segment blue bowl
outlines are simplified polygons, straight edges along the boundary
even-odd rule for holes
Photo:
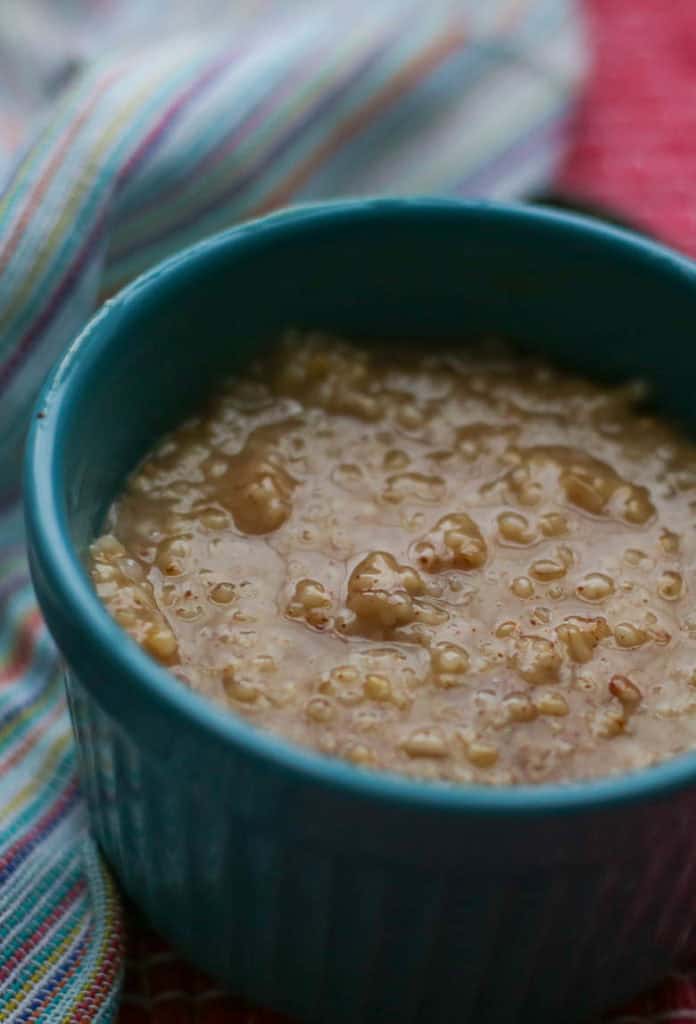
[[[51,377],[36,408],[26,463],[27,526],[32,572],[41,607],[68,666],[67,683],[84,788],[97,838],[127,893],[189,958],[246,997],[309,1021],[336,1024],[554,1021],[568,1024],[650,985],[694,945],[696,925],[696,753],[630,776],[575,784],[501,789],[425,784],[363,771],[288,745],[213,707],[152,662],[115,624],[98,601],[83,566],[85,553],[123,479],[158,436],[189,414],[222,377],[245,363],[266,340],[290,324],[368,336],[454,338],[494,331],[602,377],[640,373],[652,379],[659,404],[688,424],[696,419],[696,272],[689,262],[648,241],[582,218],[523,207],[427,200],[379,200],[313,206],[256,221],[199,244],[142,277],[104,307],[70,348]]]

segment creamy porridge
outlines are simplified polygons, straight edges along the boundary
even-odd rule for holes
[[[637,387],[607,388],[496,350],[363,349],[323,335],[288,336],[274,352],[215,396],[206,410],[165,439],[133,475],[109,515],[106,534],[91,547],[91,572],[97,591],[117,621],[151,654],[186,684],[262,728],[324,753],[364,766],[430,779],[499,784],[568,780],[632,770],[696,746],[696,615],[689,598],[696,534],[696,448],[669,426],[640,411]]]

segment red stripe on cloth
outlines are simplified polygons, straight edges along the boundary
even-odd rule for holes
[[[354,67],[314,104],[304,112],[299,120],[290,120],[288,130],[254,163],[246,167],[241,175],[233,173],[231,186],[208,198],[204,205],[187,210],[184,217],[122,249],[114,252],[114,259],[127,259],[135,252],[145,247],[157,244],[175,232],[191,227],[215,210],[219,210],[243,194],[248,185],[262,177],[269,167],[273,166],[281,154],[292,146],[294,140],[312,125],[328,100],[332,102],[345,93],[350,84],[355,82],[367,68],[377,61],[385,45],[391,45],[392,40],[385,40],[378,49],[367,54],[358,68]],[[247,119],[243,119],[232,135],[230,145],[231,151],[246,136],[256,123],[253,112]],[[313,68],[310,59],[302,63],[299,69],[302,73],[301,80],[312,76]],[[188,184],[188,178],[185,183],[174,184],[174,195],[165,196],[170,204],[176,197],[176,191]],[[195,167],[191,172],[194,180],[198,172]],[[296,76],[292,75],[292,81],[296,82]],[[279,91],[278,98],[284,94]]]
[[[4,982],[16,970],[50,930],[60,919],[69,907],[84,893],[87,884],[85,876],[81,876],[64,896],[60,903],[55,906],[47,917],[43,919],[36,929],[8,959],[0,965],[0,982]]]
[[[99,960],[99,967],[91,982],[71,1011],[70,1020],[78,1024],[92,1024],[97,1011],[103,1003],[112,998],[114,985],[120,973],[123,953],[123,939],[120,920],[116,920],[113,927],[109,931],[108,943]],[[107,921],[107,928],[111,922]]]
[[[24,210],[13,231],[0,251],[0,265],[7,265],[13,254],[16,247],[36,209],[77,135],[94,110],[102,96],[115,79],[118,72],[114,70],[103,78],[95,88],[82,112],[75,118],[43,173],[27,196]]]
[[[207,86],[215,81],[216,77],[226,69],[230,63],[238,54],[236,50],[229,53],[209,67],[192,83],[177,98],[158,120],[139,144],[120,170],[117,176],[117,182],[120,187],[142,160],[161,138],[166,129],[170,127],[189,102],[198,97]]]
[[[113,997],[113,988],[116,981],[122,957],[122,941],[120,917],[116,917],[110,942],[104,959],[97,961],[97,972],[95,982],[98,992],[91,1000],[89,1011],[77,1014],[71,1010],[68,1020],[77,1024],[92,1024],[102,1004]],[[44,1011],[50,1008],[50,1004],[54,1000],[56,987],[63,988],[78,971],[84,968],[84,953],[89,947],[93,930],[90,926],[70,955],[70,968],[63,974],[58,971],[48,988],[41,1003],[28,1019],[27,1024],[38,1023],[45,1020]]]
[[[53,319],[74,282],[81,272],[104,230],[110,211],[108,200],[103,207],[84,243],[61,278],[42,311],[15,347],[12,353],[0,370],[0,391],[6,387],[10,378],[22,365],[29,356],[40,336]],[[207,74],[201,77],[184,96],[179,96],[168,110],[151,130],[131,157],[126,166],[132,170],[137,164],[157,142],[166,128],[171,125],[174,116],[180,113],[185,103],[197,96],[209,80],[209,68]],[[219,69],[216,65],[215,73],[222,69],[223,63]],[[120,177],[121,185],[125,179],[125,175]]]
[[[42,832],[47,831],[52,827],[66,809],[76,797],[78,787],[77,780],[73,778],[58,800],[46,811],[30,830],[21,836],[0,859],[0,874],[8,869],[18,854],[27,848],[33,846],[41,836]]]
[[[402,93],[432,72],[438,65],[462,47],[468,37],[456,20],[448,32],[395,76],[382,91],[373,97],[367,104],[338,126],[329,138],[284,182],[250,212],[249,217],[261,215],[289,201],[294,194],[329,157],[354,136],[373,118],[394,103]]]
[[[141,212],[155,205],[159,206],[177,200],[182,192],[190,185],[191,181],[202,180],[219,163],[244,141],[257,125],[263,122],[264,118],[290,91],[296,81],[307,75],[307,60],[298,66],[293,65],[287,74],[275,86],[273,91],[263,97],[242,120],[230,127],[230,133],[226,135],[193,166],[184,178],[164,183],[162,189],[158,191],[154,201],[136,203],[133,209]],[[117,250],[114,252],[115,258],[121,258],[123,254]]]
[[[65,708],[63,704],[58,704],[48,715],[44,714],[39,721],[24,737],[20,743],[4,761],[0,761],[0,777],[18,762],[36,742],[50,727],[59,718],[64,714]]]
[[[74,281],[81,272],[104,230],[108,205],[105,205],[94,224],[75,260],[62,277],[43,311],[15,348],[11,356],[0,369],[0,392],[4,389],[12,373],[17,370],[28,356],[35,342],[56,313],[65,295]]]
[[[43,621],[38,610],[33,609],[22,622],[18,632],[14,648],[9,662],[0,672],[0,684],[15,680],[25,671],[32,657],[35,645],[34,640],[35,636],[43,626]]]

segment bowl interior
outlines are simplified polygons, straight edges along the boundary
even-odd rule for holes
[[[103,512],[125,476],[154,440],[195,408],[223,376],[242,366],[287,326],[314,328],[365,338],[419,339],[446,338],[458,342],[483,333],[497,333],[561,362],[605,378],[641,375],[652,381],[657,405],[691,425],[696,419],[693,385],[696,374],[696,296],[691,269],[647,244],[626,245],[620,233],[600,226],[584,231],[573,227],[573,218],[530,211],[434,203],[415,206],[375,202],[326,212],[313,210],[272,218],[200,246],[194,256],[178,257],[109,304],[80,345],[80,383],[66,417],[63,438],[70,530],[79,549],[93,536]]]
[[[60,592],[60,577],[68,572],[62,529],[66,526],[72,546],[83,554],[124,478],[157,438],[191,412],[225,375],[243,365],[288,326],[314,328],[365,338],[465,340],[483,333],[497,333],[560,362],[607,379],[640,375],[651,380],[657,405],[692,428],[696,426],[693,383],[696,378],[696,275],[689,262],[636,236],[577,217],[530,208],[441,201],[380,200],[304,208],[256,222],[214,238],[167,262],[108,303],[63,359],[38,404],[28,463],[29,531],[38,590],[54,633],[65,627],[63,605],[75,595]],[[79,601],[96,603],[83,588]]]

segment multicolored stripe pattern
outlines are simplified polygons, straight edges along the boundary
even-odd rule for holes
[[[19,504],[2,516],[0,539],[0,1020],[16,1022],[51,1021],[108,1021],[113,1019],[114,996],[122,973],[121,911],[115,888],[90,836],[76,778],[74,750],[68,722],[61,676],[52,645],[41,620],[27,579]]]
[[[16,492],[21,447],[31,402],[48,369],[101,300],[157,260],[211,232],[288,203],[345,195],[434,193],[515,197],[542,186],[554,170],[562,151],[569,110],[585,65],[582,32],[572,0],[341,0],[198,0],[109,0],[25,0],[0,5],[0,753],[0,1019],[7,1022],[113,1020],[122,965],[119,901],[89,835],[76,777],[72,743],[56,655],[38,614],[27,577]]]

